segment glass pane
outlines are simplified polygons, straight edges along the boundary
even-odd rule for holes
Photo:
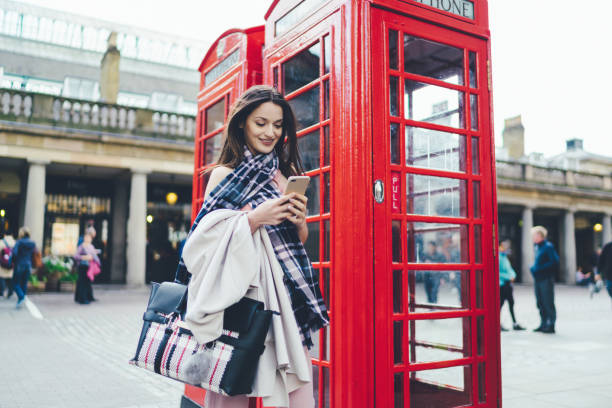
[[[451,171],[457,171],[464,172],[466,169],[466,136],[458,134],[407,126],[405,127],[406,159],[406,165],[412,166]]]
[[[478,264],[478,263],[482,263],[482,251],[481,247],[482,237],[482,227],[479,225],[475,225],[474,228],[474,247],[475,253],[474,258],[474,262]]]
[[[306,191],[306,195],[308,199],[307,204],[307,216],[315,216],[320,214],[320,183],[319,176],[317,175],[311,177],[310,182]]]
[[[486,402],[486,378],[485,363],[479,363],[478,366],[478,386],[479,402],[482,403]]]
[[[455,90],[406,79],[404,89],[404,114],[406,119],[408,119],[457,128],[464,128],[463,93]]]
[[[225,97],[207,109],[206,110],[206,134],[218,129],[224,125],[225,115]]]
[[[330,99],[329,80],[324,81],[324,119],[329,119],[330,115],[330,107],[329,109]]]
[[[321,350],[320,341],[320,333],[316,333],[312,336],[311,336],[313,343],[313,345],[308,352],[310,357],[315,359],[319,359],[320,357],[320,348]]]
[[[329,213],[330,211],[330,196],[331,192],[330,185],[330,174],[329,172],[325,172],[324,174],[323,172],[324,182],[324,213]]]
[[[454,408],[472,404],[471,373],[471,366],[459,366],[440,369],[411,372],[409,387],[410,403],[410,407],[445,408]]]
[[[216,163],[220,156],[223,145],[223,133],[219,133],[214,136],[209,138],[204,141],[205,158],[204,165]]]
[[[407,222],[407,240],[408,262],[419,263],[468,263],[468,229],[467,225],[459,224]],[[440,254],[441,248],[446,248],[451,255],[448,259]]]
[[[389,84],[390,106],[390,116],[398,116],[398,112],[399,108],[398,103],[398,98],[399,78],[391,75]]]
[[[477,354],[481,357],[484,353],[484,317],[480,315],[477,319]]]
[[[402,245],[401,244],[401,221],[397,220],[392,220],[392,256],[393,262],[401,262],[401,249]]]
[[[330,311],[330,307],[331,303],[330,298],[331,291],[330,290],[330,269],[328,268],[324,268],[323,270],[322,268],[323,290],[323,295],[325,303],[327,307],[328,311]]]
[[[315,402],[316,405],[318,405],[319,397],[319,391],[320,393],[319,386],[320,383],[319,378],[319,372],[320,368],[318,365],[314,364],[312,366],[313,373],[312,371],[313,379],[313,390],[314,394],[313,395]]]
[[[319,129],[314,130],[314,131],[298,137],[298,148],[300,156],[305,172],[311,171],[320,167],[320,134]]]
[[[322,329],[323,335],[323,339],[325,344],[321,351],[322,351],[322,360],[327,361],[329,361],[330,357],[330,343],[331,345],[330,338],[330,327],[327,327]]]
[[[481,216],[480,203],[480,182],[475,181],[477,182],[473,182],[473,200],[474,218],[480,218]]]
[[[394,408],[404,408],[404,373],[394,373]]]
[[[403,337],[403,321],[394,321],[393,325],[394,339],[394,364],[401,364],[403,361],[403,348],[404,344]]]
[[[331,39],[330,41],[331,36],[327,34],[324,38],[324,50],[325,48],[324,65],[325,73],[326,73],[330,72],[331,62],[332,59],[331,54]]]
[[[479,167],[480,169],[479,162],[480,164],[479,147],[479,138],[473,137],[472,138],[472,143],[471,141],[472,147],[472,173],[478,175],[476,174],[480,174]]]
[[[423,39],[404,34],[404,71],[410,73],[416,74],[433,78],[454,84],[460,85],[464,85],[464,56],[463,49],[456,48],[451,46]]]
[[[470,87],[475,88],[477,87],[477,64],[476,53],[471,51],[469,53],[469,67],[470,83]]]
[[[308,234],[308,238],[304,244],[305,249],[309,258],[312,263],[319,262],[319,246],[320,238],[319,234],[320,228],[320,223],[317,221],[313,222],[308,222],[307,224],[309,233]]]
[[[475,273],[475,277],[476,283],[475,281],[476,301],[476,308],[481,309],[483,308],[483,294],[482,290],[483,286],[483,271],[478,269]]]
[[[400,164],[400,157],[399,134],[399,124],[395,123],[390,123],[390,149],[391,163],[396,164]]]
[[[319,87],[317,86],[289,100],[289,102],[294,112],[296,119],[296,127],[298,131],[315,124],[319,122],[319,108],[320,104],[319,97]]]
[[[322,401],[321,408],[330,408],[330,373],[328,367],[321,367],[322,373],[322,387],[321,392],[323,395]]]
[[[478,122],[479,118],[478,111],[478,99],[477,95],[470,95],[470,113],[471,111],[470,117],[471,129],[476,131],[479,129]]]
[[[324,129],[324,166],[326,166],[330,164],[330,145],[329,130],[329,126],[325,126]]]
[[[328,219],[323,221],[324,235],[324,250],[323,261],[327,262],[328,261],[330,260],[330,220]]]
[[[398,32],[395,30],[389,30],[389,68],[397,70],[398,68]]]
[[[463,358],[471,356],[470,337],[470,317],[463,318],[437,319],[418,320],[410,321],[412,335],[409,341],[410,359],[410,363],[419,363],[452,360]]]
[[[402,270],[393,270],[393,313],[403,313],[403,307],[402,290],[403,286],[402,277]]]
[[[406,174],[407,213],[414,214],[432,216],[463,217],[467,217],[467,184],[465,180],[429,176]]]
[[[408,289],[409,313],[424,313],[448,310],[468,309],[470,307],[469,302],[469,276],[470,272],[466,270],[446,271],[418,271],[412,270],[408,272]]]
[[[273,70],[273,85],[276,90],[278,90],[279,79],[278,78],[278,67],[275,67]]]
[[[288,94],[317,79],[320,75],[320,63],[321,47],[319,42],[296,55],[282,65],[283,73],[284,94]]]

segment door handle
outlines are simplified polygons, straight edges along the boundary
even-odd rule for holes
[[[373,190],[374,196],[376,203],[383,203],[384,199],[384,185],[382,181],[383,180],[377,179],[374,183]]]

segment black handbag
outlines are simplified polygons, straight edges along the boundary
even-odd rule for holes
[[[147,309],[143,316],[143,325],[134,358],[129,362],[134,365],[183,382],[199,386],[211,391],[230,396],[251,393],[259,359],[265,348],[264,344],[274,311],[265,310],[262,302],[245,297],[225,310],[224,315],[222,336],[208,344],[198,344],[192,333],[183,323],[187,300],[187,286],[178,283],[164,282],[160,284],[153,282]]]

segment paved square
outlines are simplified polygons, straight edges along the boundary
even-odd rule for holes
[[[131,289],[120,286],[96,286],[94,290],[98,301],[86,306],[74,304],[71,294],[59,293],[32,294],[28,297],[40,312],[42,319],[36,317],[36,309],[15,309],[15,298],[0,300],[0,408],[75,408],[79,407],[106,408],[175,408],[179,406],[183,385],[129,365],[128,361],[134,352],[149,288]],[[604,291],[590,299],[585,288],[556,285],[556,303],[558,312],[557,335],[547,335],[528,331],[502,333],[503,408],[608,408],[612,406],[612,303]],[[531,286],[516,286],[515,291],[517,319],[531,330],[538,325],[539,319]],[[502,314],[502,323],[509,328],[510,320],[506,305]]]

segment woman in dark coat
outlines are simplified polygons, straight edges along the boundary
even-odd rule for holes
[[[92,301],[95,301],[93,294],[92,281],[88,276],[88,271],[92,263],[96,263],[100,266],[100,260],[97,254],[97,251],[92,243],[93,238],[95,235],[95,231],[92,226],[86,229],[82,243],[80,244],[74,257],[77,263],[78,273],[78,278],[76,283],[75,298],[75,302],[82,304],[88,304]]]

